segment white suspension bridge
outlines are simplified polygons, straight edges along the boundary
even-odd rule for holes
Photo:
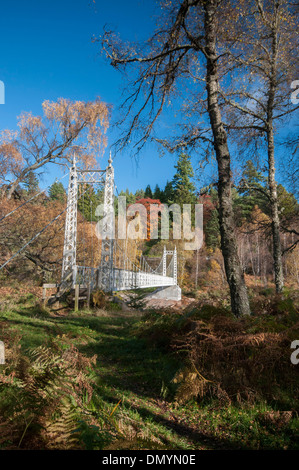
[[[154,258],[157,266],[153,267],[147,258],[142,254],[138,257],[130,258],[126,242],[122,248],[118,240],[114,238],[114,171],[110,154],[107,168],[103,170],[83,170],[76,167],[75,157],[70,169],[67,202],[67,207],[56,216],[0,266],[0,271],[19,255],[45,231],[48,227],[54,223],[66,212],[65,231],[61,278],[59,284],[45,284],[43,288],[58,287],[58,291],[55,296],[56,300],[67,291],[72,290],[75,286],[86,289],[90,292],[96,289],[101,289],[108,292],[155,287],[165,287],[176,286],[176,291],[171,295],[180,301],[180,290],[177,284],[177,251],[164,248],[161,259]],[[80,184],[89,185],[99,183],[104,184],[103,232],[105,236],[101,238],[100,261],[97,267],[77,263],[77,223],[78,201],[78,189]],[[1,222],[18,210],[46,191],[46,189],[36,194],[16,208],[0,218]]]
[[[177,251],[164,248],[161,258],[155,268],[149,264],[148,259],[142,255],[137,259],[130,259],[126,247],[121,247],[118,240],[114,238],[114,171],[110,154],[107,168],[103,170],[83,170],[76,167],[75,158],[70,170],[68,190],[67,206],[61,281],[59,287],[59,292],[62,293],[78,285],[89,290],[101,289],[108,292],[155,287],[162,287],[177,286]],[[105,235],[101,241],[101,247],[100,262],[97,268],[84,265],[78,265],[76,257],[77,247],[77,226],[78,188],[80,184],[95,184],[104,183],[104,198],[103,231]]]

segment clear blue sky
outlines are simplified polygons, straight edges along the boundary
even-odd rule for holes
[[[61,97],[77,100],[93,100],[99,95],[103,101],[112,104],[115,109],[121,103],[121,75],[99,56],[99,47],[92,41],[92,37],[102,33],[103,27],[106,23],[128,39],[145,38],[154,26],[155,2],[151,0],[115,0],[111,2],[100,0],[16,0],[2,2],[0,21],[1,56],[0,67],[0,79],[5,83],[5,104],[0,106],[0,129],[16,129],[16,117],[23,111],[30,111],[34,114],[41,115],[41,103],[46,99],[54,101]],[[131,158],[127,152],[118,155],[115,161],[116,183],[119,189],[128,188],[133,191],[139,188],[144,188],[149,184],[154,187],[157,182],[162,188],[174,173],[175,158],[170,156],[160,159],[156,147],[150,146],[144,150],[137,162]],[[41,186],[46,186],[53,181],[56,175],[60,175],[59,170],[51,166]],[[117,134],[108,131],[108,148],[113,142]],[[108,150],[100,164],[105,167],[108,157]]]
[[[7,0],[1,4],[0,27],[1,54],[0,67],[0,78],[5,84],[5,104],[0,106],[0,129],[16,129],[16,117],[23,111],[30,111],[34,114],[41,115],[41,103],[46,99],[54,101],[61,97],[77,100],[92,100],[99,96],[116,109],[121,102],[121,92],[122,88],[121,75],[110,66],[99,54],[99,48],[91,39],[102,33],[104,25],[108,25],[126,39],[146,39],[155,26],[155,16],[158,12],[155,0],[115,0],[111,2],[103,0]],[[153,187],[157,183],[163,188],[167,180],[172,178],[174,171],[175,157],[170,155],[160,158],[156,146],[149,145],[144,149],[137,162],[130,157],[128,151],[118,155],[114,163],[115,167],[116,183],[119,190],[129,188],[132,192],[149,184]],[[60,175],[59,170],[52,165],[41,186],[46,186]],[[110,130],[108,134],[108,149],[118,135]],[[106,166],[108,150],[101,163],[102,167]],[[171,122],[164,122],[165,130],[171,126]],[[196,156],[192,166],[197,167]],[[216,171],[215,166],[209,173]]]

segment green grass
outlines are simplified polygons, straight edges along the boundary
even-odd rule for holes
[[[97,354],[97,362],[95,372],[97,381],[96,392],[108,410],[115,410],[113,414],[120,430],[120,437],[110,444],[110,448],[126,449],[131,448],[192,449],[277,449],[296,448],[296,434],[298,430],[298,421],[296,417],[278,429],[274,421],[266,420],[273,410],[271,406],[263,403],[243,406],[227,405],[221,407],[217,402],[206,399],[200,403],[191,401],[184,405],[177,406],[173,401],[175,386],[171,381],[182,365],[182,358],[166,352],[162,345],[151,344],[146,337],[138,336],[138,327],[143,320],[139,312],[127,312],[107,310],[71,312],[65,316],[55,316],[45,309],[37,305],[33,296],[26,296],[17,303],[0,312],[0,334],[10,342],[18,341],[25,356],[29,350],[41,345],[51,347],[54,337],[64,348],[71,341],[82,354],[90,357]]]

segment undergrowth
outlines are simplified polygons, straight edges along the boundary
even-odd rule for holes
[[[147,339],[149,344],[155,344],[169,352],[175,353],[184,358],[185,366],[179,370],[173,380],[177,385],[175,400],[182,404],[192,398],[199,400],[206,396],[218,399],[221,404],[226,404],[247,402],[252,403],[263,400],[296,412],[298,408],[299,376],[297,367],[291,363],[290,357],[291,353],[290,345],[293,340],[299,338],[299,318],[297,305],[293,298],[284,296],[274,296],[271,301],[267,299],[267,313],[265,313],[263,304],[252,316],[242,319],[235,319],[228,309],[221,306],[200,303],[188,310],[179,312],[175,310],[148,311],[138,326],[136,333]]]
[[[89,448],[92,444],[101,448],[117,433],[115,424],[105,405],[94,392],[95,379],[93,369],[96,362],[96,357],[87,358],[71,343],[62,347],[57,340],[52,339],[50,347],[40,346],[30,350],[24,354],[17,340],[11,347],[6,350],[6,366],[1,368],[0,381],[1,386],[0,399],[0,416],[1,422],[0,447],[8,449],[19,448],[69,449]]]
[[[0,310],[0,336],[6,345],[6,364],[0,367],[0,449],[200,449],[204,448],[247,449],[295,449],[298,441],[298,367],[290,362],[292,340],[299,338],[298,300],[292,291],[270,299],[265,292],[254,293],[252,304],[253,316],[237,320],[231,314],[227,303],[217,295],[210,299],[199,299],[196,305],[181,311],[175,310],[145,311],[141,314],[122,312],[100,294],[97,300],[101,307],[59,315],[42,306],[33,295],[22,294],[22,298],[9,294],[2,302]]]

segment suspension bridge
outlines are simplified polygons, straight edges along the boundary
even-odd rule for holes
[[[148,259],[141,254],[138,258],[130,259],[127,250],[127,243],[121,246],[119,240],[114,238],[114,170],[110,154],[107,168],[103,170],[83,170],[77,168],[75,158],[70,171],[69,177],[65,231],[62,270],[59,292],[62,293],[72,288],[76,285],[90,290],[101,289],[106,292],[120,291],[153,287],[164,287],[177,286],[177,251],[164,248],[162,255],[155,267],[150,264]],[[80,184],[95,184],[100,183],[104,185],[103,236],[101,241],[100,262],[98,268],[77,264],[76,256],[77,248],[77,224],[78,188]]]
[[[61,278],[58,284],[44,285],[45,290],[48,287],[57,287],[57,293],[54,297],[58,299],[66,292],[76,288],[78,293],[78,288],[86,289],[89,293],[97,289],[107,292],[141,289],[152,287],[161,288],[169,288],[175,286],[171,295],[173,300],[180,300],[180,289],[177,284],[177,249],[169,250],[164,246],[161,258],[153,258],[151,261],[141,253],[139,256],[130,257],[127,238],[121,247],[120,240],[114,237],[114,193],[115,187],[112,160],[110,155],[107,168],[103,170],[85,170],[77,168],[75,157],[70,168],[66,208],[49,222],[14,254],[0,266],[0,270],[18,256],[52,224],[66,212]],[[77,263],[77,246],[78,242],[77,229],[78,195],[80,185],[100,184],[104,186],[104,197],[102,227],[102,234],[98,256],[99,262],[97,267]],[[1,217],[0,222],[46,191],[44,189],[7,214]]]

